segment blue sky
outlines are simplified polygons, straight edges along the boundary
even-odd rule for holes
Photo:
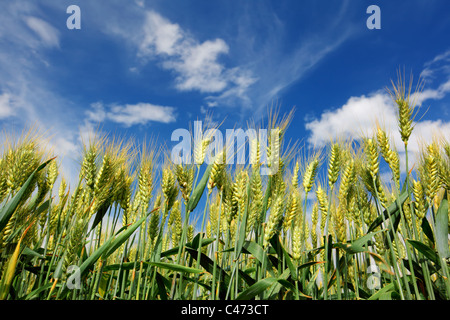
[[[425,82],[423,91],[417,99],[422,117],[416,124],[415,134],[428,141],[435,132],[450,138],[450,3],[446,0],[410,1],[297,1],[232,0],[98,1],[65,0],[3,1],[0,13],[0,125],[6,132],[17,131],[34,123],[50,132],[55,153],[64,156],[64,173],[70,176],[78,162],[81,138],[100,126],[103,132],[140,139],[158,136],[159,142],[172,146],[171,135],[176,128],[189,128],[196,119],[223,122],[221,129],[246,128],[247,120],[265,120],[268,105],[278,105],[281,113],[296,110],[286,138],[300,141],[307,146],[322,146],[333,137],[358,138],[362,132],[370,134],[377,118],[392,132],[392,139],[400,149],[399,137],[396,132],[395,109],[385,89],[396,76],[398,68],[404,68],[407,76],[412,72],[416,81],[421,75]],[[66,26],[68,5],[78,5],[81,10],[81,30],[69,30]],[[369,30],[366,25],[368,5],[378,5],[381,10],[381,29]],[[411,143],[411,151],[419,151],[419,143]]]

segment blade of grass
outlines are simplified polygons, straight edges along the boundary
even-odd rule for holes
[[[42,164],[32,172],[28,178],[19,190],[10,201],[8,201],[0,211],[0,233],[4,229],[23,197],[26,193],[27,190],[30,186],[35,176],[38,172],[46,167],[48,163],[52,161],[54,158],[48,160]]]

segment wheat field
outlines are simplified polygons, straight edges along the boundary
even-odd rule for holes
[[[209,138],[192,151],[197,164],[173,164],[164,150],[137,146],[130,142],[104,137],[94,138],[84,144],[77,183],[70,185],[60,173],[60,159],[43,147],[41,134],[31,130],[16,138],[5,133],[0,163],[0,300],[349,300],[446,300],[450,299],[449,258],[449,240],[450,143],[444,139],[436,139],[424,145],[415,165],[408,164],[408,142],[414,126],[415,109],[408,90],[400,80],[390,92],[398,110],[398,126],[406,156],[406,166],[401,168],[399,153],[391,143],[390,134],[378,126],[375,136],[362,138],[359,142],[331,141],[325,148],[305,154],[296,146],[286,147],[284,135],[292,119],[292,114],[282,117],[272,116],[266,129],[277,129],[279,133],[267,151],[270,156],[273,146],[281,148],[280,158],[266,165],[278,166],[274,175],[260,175],[261,155],[256,154],[257,162],[247,165],[227,165],[223,161],[227,150],[222,150],[211,164],[203,163]],[[388,182],[381,177],[382,167],[390,171]]]

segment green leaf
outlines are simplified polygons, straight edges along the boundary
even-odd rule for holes
[[[203,234],[204,236],[204,233],[201,233],[199,232],[193,239],[191,242],[186,243],[186,246],[197,250],[200,243],[200,236]],[[202,247],[206,246],[210,244],[216,240],[215,238],[203,238],[202,236],[202,242],[201,240]],[[176,249],[178,250],[178,246]]]
[[[428,238],[432,242],[434,243],[434,238],[432,229],[427,219],[423,218],[425,219],[422,219],[422,223],[421,226],[424,233]]]
[[[238,258],[241,253],[246,236],[246,231],[248,212],[248,200],[250,197],[250,187],[251,183],[250,178],[247,183],[247,187],[246,190],[247,194],[245,206],[244,214],[241,220],[239,233],[239,237],[237,243],[236,249],[237,249],[236,253]]]
[[[63,266],[64,259],[60,259],[58,264],[56,268],[55,267],[54,275],[54,279],[58,279],[61,278]]]
[[[219,294],[221,298],[225,298],[227,289],[229,285],[230,281],[230,275],[221,268],[218,265],[214,266],[214,261],[204,254],[202,252],[200,255],[200,264],[206,271],[212,275],[214,274],[214,267],[216,270],[216,280],[220,279],[220,290]],[[186,247],[186,251],[193,259],[198,260],[198,251],[192,248]]]
[[[187,205],[187,210],[188,212],[192,212],[196,207],[203,194],[205,188],[209,178],[212,167],[213,164],[209,164],[211,165],[208,165],[200,181],[194,190],[192,196],[191,196]]]
[[[100,279],[98,290],[99,295],[103,298],[104,297],[106,292],[107,292],[107,288],[108,282],[111,276],[110,274],[106,273],[102,273]]]
[[[53,283],[47,283],[29,293],[29,294],[22,299],[27,300],[31,300],[38,299],[40,295],[40,293],[45,291],[49,289],[53,286]],[[58,289],[61,285],[62,284],[57,284],[56,286]]]
[[[263,292],[271,286],[279,279],[276,278],[271,277],[260,280],[256,283],[245,290],[241,293],[239,295],[236,299],[237,300],[250,300]]]
[[[100,222],[103,218],[107,212],[110,206],[112,198],[113,198],[113,194],[111,194],[100,207],[97,211],[95,215],[95,217],[91,227],[91,230],[95,229],[95,228]]]
[[[205,254],[201,253],[200,258],[200,265],[208,272],[212,275],[213,274],[214,264],[213,260],[212,260],[207,256]],[[230,275],[218,266],[216,265],[216,277],[218,278],[220,277],[225,284],[225,287],[229,287],[228,286],[230,279]],[[186,252],[192,257],[196,260],[197,260],[198,256],[198,251],[194,249],[187,247],[186,248]]]
[[[121,246],[122,244],[126,242],[141,224],[145,221],[148,216],[158,209],[155,209],[149,212],[138,221],[124,230],[125,231],[121,231],[125,228],[122,228],[116,233],[117,235],[111,242],[108,246],[108,249],[103,256],[103,259],[105,259]]]
[[[246,284],[250,286],[256,283],[256,281],[248,274],[247,270],[245,271],[238,269],[239,276],[246,282]]]
[[[39,206],[34,214],[34,215],[39,216],[43,213],[43,212],[48,211],[49,206],[50,208],[51,199],[48,199]]]
[[[324,240],[324,250],[327,244],[328,245],[327,252],[325,252],[326,256],[326,262],[328,262],[328,266],[327,271],[328,273],[332,268],[333,263],[329,263],[332,261],[332,255],[333,243],[332,236],[331,234],[327,236],[329,237],[323,236]]]
[[[287,269],[285,269],[280,276],[276,277],[277,281],[270,289],[266,298],[269,299],[270,299],[278,294],[283,287],[279,282],[279,280],[288,280],[289,277],[290,279],[290,271]]]
[[[287,280],[283,279],[278,279],[277,282],[287,289],[292,291],[298,300],[299,295],[305,298],[312,299],[312,297],[307,295],[303,293],[299,290],[297,288],[295,285]]]
[[[439,255],[441,259],[446,259],[450,257],[450,251],[448,241],[448,207],[447,192],[445,192],[444,196],[438,209],[436,215],[436,232],[435,230],[436,238],[436,248]]]
[[[272,238],[273,242],[277,248],[282,249],[280,250],[279,250],[283,256],[286,262],[292,278],[293,280],[297,280],[297,274],[296,269],[292,261],[290,256],[283,246],[278,236],[276,236]],[[283,257],[280,257],[280,261],[281,259]]]
[[[267,185],[262,207],[260,216],[259,221],[266,221],[266,218],[268,203],[271,193],[272,189],[272,184],[273,176],[271,175],[269,175],[267,183]]]
[[[9,259],[3,272],[2,277],[0,284],[0,300],[6,299],[9,294],[11,285],[15,276],[16,269],[21,251],[21,244],[26,234],[29,230],[32,225],[28,226],[19,240],[13,253]]]
[[[30,186],[33,180],[35,175],[46,166],[46,165],[55,158],[51,158],[53,159],[48,160],[42,164],[32,172],[28,178],[19,190],[11,200],[6,203],[0,212],[0,233],[4,229],[26,192]]]
[[[17,244],[13,254],[9,259],[6,266],[5,270],[2,275],[2,280],[0,283],[0,300],[4,300],[8,297],[11,285],[15,276],[15,273],[20,253],[20,248],[23,237],[22,237]]]
[[[372,232],[373,231],[379,226],[380,226],[383,221],[389,219],[389,217],[396,219],[400,218],[400,208],[409,196],[407,190],[404,190],[400,195],[389,207],[384,210],[382,215],[379,216],[373,221],[368,230],[368,232]]]
[[[415,248],[426,257],[432,261],[436,264],[439,265],[439,258],[435,251],[431,248],[425,244],[421,242],[414,240],[408,239],[407,241]]]
[[[280,284],[288,290],[292,291],[297,298],[298,298],[298,291],[295,285],[292,283],[284,279],[277,279],[278,283]]]
[[[282,245],[282,249],[284,257],[288,266],[288,268],[290,272],[291,276],[293,280],[297,280],[297,274],[296,269],[292,261],[290,256],[284,248]]]
[[[116,271],[120,269],[123,270],[129,270],[136,269],[136,271],[140,270],[140,263],[135,262],[137,261],[134,261],[130,262],[116,264],[113,264],[105,266],[103,269],[104,272],[112,271]],[[148,266],[149,265],[148,262],[143,262],[142,265],[142,269],[145,270]]]
[[[244,249],[260,262],[262,264],[264,260],[266,255],[264,249],[260,245],[253,241],[245,241],[243,244],[243,249]]]
[[[314,265],[322,264],[326,262],[324,261],[312,261],[305,263],[300,265],[300,266],[297,267],[299,271],[300,270],[306,268],[308,268]]]
[[[156,272],[156,282],[157,284],[160,297],[161,300],[167,300],[168,295],[166,289],[166,283],[169,282],[168,285],[170,285],[170,282],[160,274],[161,273]]]
[[[381,300],[386,297],[386,294],[394,290],[395,290],[395,285],[394,283],[390,283],[390,284],[385,286],[370,297],[369,296],[368,300]]]
[[[173,248],[172,248],[165,251],[161,253],[161,258],[166,257],[170,257],[168,256],[174,255],[178,253],[179,248],[178,246]],[[185,247],[189,247],[194,249],[198,248],[199,234],[197,234],[195,238],[194,238],[192,242],[186,243]],[[208,246],[210,244],[216,240],[215,238],[204,238],[206,239],[202,239],[202,247]],[[196,245],[197,243],[197,247]]]
[[[335,246],[340,248],[346,251],[347,253],[352,254],[353,254],[366,251],[368,250],[364,247],[371,238],[376,234],[384,231],[385,230],[380,230],[376,232],[370,232],[363,236],[349,243],[344,244],[342,243],[336,243]]]
[[[178,272],[195,273],[201,273],[205,271],[198,269],[181,265],[171,263],[157,262],[148,262],[148,264],[153,266]]]
[[[101,256],[104,260],[110,255],[126,241],[136,230],[145,220],[150,213],[143,217],[132,225],[128,227],[123,227],[116,232],[116,237],[112,237],[107,240],[104,244],[92,253],[81,265],[79,269],[79,274],[82,278],[92,267]],[[65,285],[62,295],[67,292],[68,288]]]
[[[24,249],[22,253],[22,256],[26,256],[30,258],[35,258],[35,257],[40,259],[44,259],[45,257],[45,256],[33,250],[28,247],[24,248]]]

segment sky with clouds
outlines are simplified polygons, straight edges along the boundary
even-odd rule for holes
[[[57,154],[64,156],[66,171],[77,165],[81,139],[99,127],[102,131],[136,139],[154,137],[171,147],[171,134],[175,129],[192,127],[192,121],[206,119],[222,123],[222,129],[246,127],[248,120],[263,121],[270,105],[277,105],[282,113],[295,109],[295,116],[286,136],[290,139],[299,140],[307,146],[322,146],[335,137],[358,138],[363,134],[370,134],[377,120],[391,133],[398,149],[402,146],[397,130],[396,110],[386,89],[396,77],[400,67],[408,77],[411,72],[416,80],[423,78],[423,90],[416,98],[419,110],[413,139],[429,140],[436,132],[450,138],[450,4],[447,0],[399,1],[313,1],[225,0],[209,1],[193,0],[111,1],[89,0],[33,1],[5,0],[0,11],[0,124],[5,132],[19,131],[24,127],[34,124],[49,131]],[[373,3],[381,8],[381,29],[367,29],[366,22],[370,15],[365,11]],[[81,29],[68,30],[66,22],[70,15],[65,10],[71,5],[78,5],[81,11]],[[412,142],[411,151],[419,151],[419,142]]]

